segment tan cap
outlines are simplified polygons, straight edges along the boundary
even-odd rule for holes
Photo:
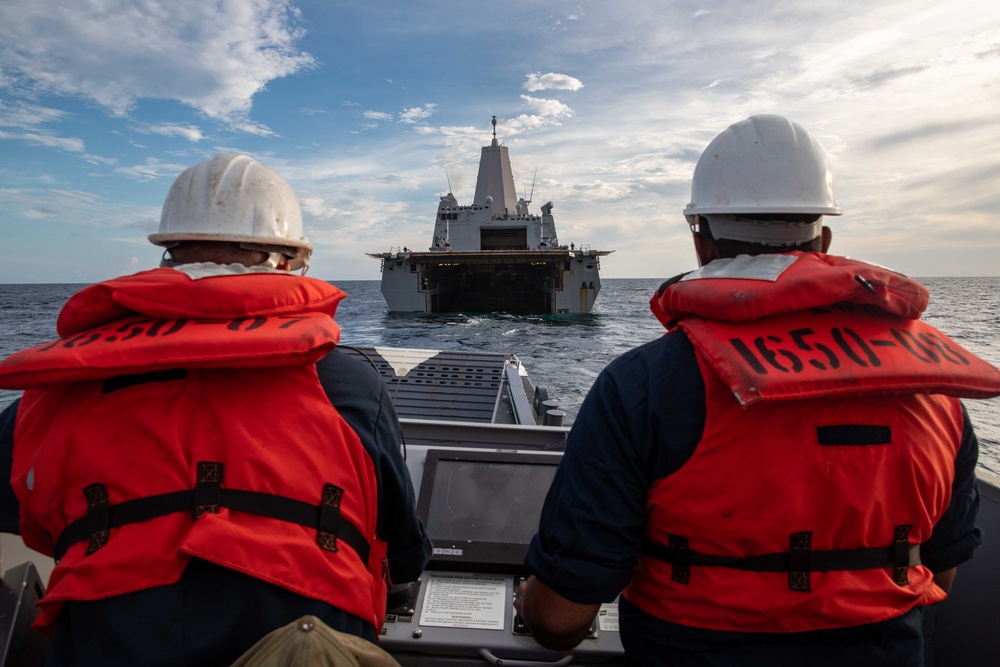
[[[231,667],[400,667],[398,662],[387,652],[363,638],[333,630],[316,617],[308,615],[265,636],[238,659]]]

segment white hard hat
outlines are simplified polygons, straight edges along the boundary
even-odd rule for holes
[[[174,182],[163,206],[158,232],[147,237],[153,244],[169,248],[182,241],[222,241],[239,243],[247,248],[266,251],[271,256],[269,263],[274,264],[282,255],[292,260],[290,268],[295,269],[307,265],[313,246],[304,236],[301,212],[298,200],[290,185],[277,173],[246,155],[238,154],[221,154],[185,170]]]
[[[778,115],[756,115],[732,125],[716,137],[703,152],[694,171],[691,201],[683,212],[687,216],[703,215],[708,217],[714,236],[755,242],[764,226],[770,227],[766,240],[777,243],[783,240],[775,227],[781,214],[821,215],[842,215],[834,199],[833,177],[826,151],[803,127]],[[740,215],[758,217],[776,213],[776,222],[752,225]],[[812,233],[798,226],[799,235]],[[720,236],[722,229],[734,231]],[[821,223],[816,220],[817,233]]]

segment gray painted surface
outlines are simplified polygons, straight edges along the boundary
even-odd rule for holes
[[[959,568],[956,580],[948,599],[927,613],[929,630],[933,633],[932,650],[928,651],[928,664],[937,667],[994,667],[1000,664],[1000,551],[1000,478],[980,469],[979,474],[981,496],[978,523],[984,532],[983,542],[973,559]]]

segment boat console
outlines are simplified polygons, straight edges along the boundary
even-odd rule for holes
[[[556,652],[539,646],[512,607],[520,583],[529,575],[522,561],[537,527],[541,508],[559,461],[566,430],[484,424],[460,426],[461,432],[448,433],[455,425],[443,421],[433,426],[404,421],[404,433],[413,430],[414,442],[448,442],[447,446],[408,443],[407,464],[418,498],[418,511],[434,544],[431,561],[419,581],[392,591],[380,645],[404,665],[453,665],[457,666],[512,665],[623,664],[623,652],[618,634],[616,602],[603,606],[586,639],[572,651]]]

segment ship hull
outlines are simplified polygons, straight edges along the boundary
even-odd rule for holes
[[[381,291],[391,312],[450,313],[504,312],[519,315],[560,314],[587,314],[591,312],[600,290],[599,253],[567,250],[533,251],[492,251],[387,253],[383,256]]]

